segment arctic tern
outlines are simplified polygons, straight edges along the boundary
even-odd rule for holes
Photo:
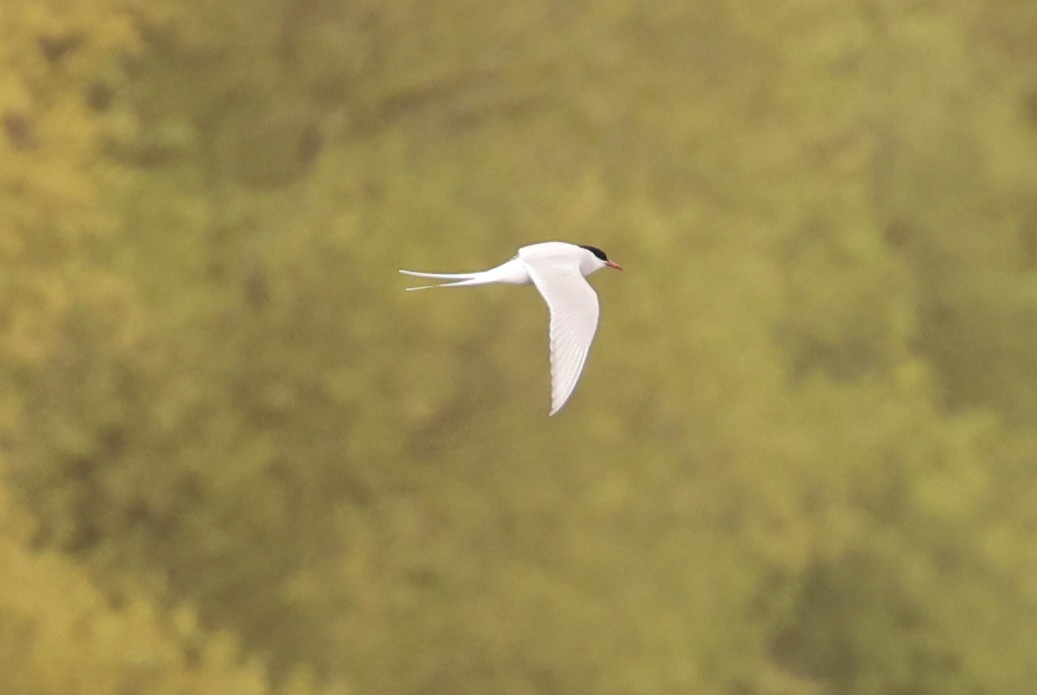
[[[568,400],[578,381],[586,360],[596,331],[599,314],[598,297],[585,278],[604,267],[623,270],[621,266],[608,259],[604,251],[594,246],[557,242],[545,242],[521,247],[514,258],[494,268],[480,272],[443,274],[399,270],[403,274],[418,277],[451,280],[455,282],[406,288],[410,290],[495,284],[534,284],[548,305],[550,316],[550,352],[552,391],[551,415],[556,414]]]

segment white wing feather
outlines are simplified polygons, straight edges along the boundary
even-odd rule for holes
[[[541,264],[523,259],[531,279],[547,303],[550,314],[550,338],[552,393],[552,403],[550,415],[557,413],[567,401],[576,386],[585,363],[596,331],[599,315],[599,305],[597,295],[580,272],[577,265],[546,263]]]

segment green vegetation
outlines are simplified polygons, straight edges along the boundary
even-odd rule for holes
[[[1037,21],[1037,4],[1021,0],[978,3],[660,2],[239,0],[6,0],[0,12],[0,681],[9,693],[541,694],[973,695],[1030,693],[1037,678]],[[600,245],[628,271],[595,278],[604,318],[584,380],[564,412],[549,420],[545,309],[534,291],[507,287],[411,295],[395,269],[469,270],[500,262],[521,245],[553,238]]]

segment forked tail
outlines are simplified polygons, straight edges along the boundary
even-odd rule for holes
[[[427,289],[438,287],[444,287],[485,284],[485,280],[480,278],[481,273],[442,274],[444,273],[430,273],[402,270],[398,270],[402,274],[416,277],[457,280],[457,282],[441,283],[440,284],[405,288],[407,291],[411,291]]]

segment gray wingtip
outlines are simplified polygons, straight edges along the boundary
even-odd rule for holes
[[[553,402],[550,410],[549,411],[549,417],[556,415],[565,405],[568,399],[568,398],[561,400],[561,402]]]

